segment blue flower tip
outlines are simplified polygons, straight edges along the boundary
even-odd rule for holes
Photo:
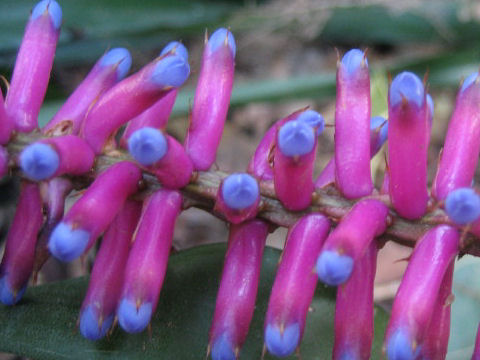
[[[299,343],[300,337],[300,328],[298,323],[293,323],[285,328],[282,335],[280,330],[277,326],[267,325],[265,332],[265,343],[267,348],[270,353],[278,357],[284,357],[289,355],[293,353],[297,347]]]
[[[351,274],[353,270],[354,261],[350,256],[346,255],[341,255],[334,251],[326,250],[322,252],[317,261],[316,267],[319,278],[325,283],[332,286],[337,286],[347,281]]]
[[[167,140],[163,133],[157,129],[149,127],[144,127],[134,132],[128,139],[128,149],[133,158],[141,164],[145,166],[149,166],[162,159],[167,152],[168,145]]]
[[[92,305],[88,305],[82,312],[80,316],[80,324],[79,326],[81,334],[86,338],[93,341],[98,340],[104,337],[111,326],[113,322],[113,315],[108,316],[107,318],[100,322],[98,316],[98,315]]]
[[[345,68],[348,74],[352,74],[363,64],[365,64],[368,68],[368,62],[364,52],[358,49],[352,49],[345,53],[344,55],[341,61],[341,62]]]
[[[460,91],[461,93],[463,92],[473,84],[477,79],[479,75],[479,73],[477,72],[475,72],[471,74],[463,81]]]
[[[60,159],[56,151],[49,145],[42,143],[35,143],[26,147],[22,152],[20,156],[20,166],[28,178],[35,181],[39,181],[44,180],[54,175],[59,166]]]
[[[423,106],[424,100],[424,88],[423,83],[418,76],[410,72],[402,72],[395,77],[391,84],[390,89],[389,96],[390,102],[392,106],[396,106],[400,104],[404,101],[415,103],[419,107]]]
[[[304,122],[295,120],[288,122],[281,127],[278,136],[278,145],[281,152],[286,156],[298,156],[308,154],[314,149],[315,143],[315,134],[310,125],[308,125]]]
[[[413,349],[411,340],[406,332],[402,330],[396,330],[392,335],[387,341],[387,356],[389,360],[412,360],[416,358],[416,354],[417,352]]]
[[[59,4],[54,0],[44,0],[37,3],[32,12],[31,19],[34,20],[47,13],[50,17],[52,21],[53,25],[57,31],[60,27],[62,22],[62,10]]]
[[[131,54],[127,49],[123,48],[114,48],[106,53],[101,60],[100,65],[105,67],[110,66],[117,66],[117,76],[118,80],[123,79],[127,74],[130,69],[132,62]]]
[[[255,204],[259,196],[259,188],[256,179],[250,175],[245,173],[233,173],[224,180],[222,187],[222,197],[227,206],[233,209],[238,210],[245,209]]]
[[[187,79],[190,73],[190,68],[188,63],[181,55],[177,54],[171,54],[171,55],[161,58],[156,65],[151,76],[153,82],[158,85],[162,87],[172,87],[177,88],[181,86]]]
[[[53,256],[64,262],[68,262],[73,260],[80,256],[84,252],[89,241],[90,235],[88,232],[82,229],[74,229],[69,225],[61,221],[55,228],[52,233],[49,240],[48,247]]]
[[[434,115],[434,103],[433,99],[430,94],[427,94],[426,98],[427,102],[427,104],[429,112],[429,118],[432,119]]]
[[[219,28],[211,35],[208,41],[208,45],[212,53],[222,46],[227,45],[232,53],[233,57],[235,57],[236,51],[236,45],[234,37],[232,33],[228,30],[224,28]]]
[[[303,112],[302,112],[297,119],[297,121],[303,122],[311,126],[316,131],[316,135],[319,136],[323,131],[325,126],[325,122],[323,116],[317,112],[313,110],[307,110]]]
[[[236,358],[235,352],[232,344],[225,334],[223,334],[215,340],[212,346],[211,356],[213,360],[235,360]]]
[[[371,131],[379,131],[379,137],[378,142],[379,140],[380,146],[387,140],[388,130],[388,122],[384,117],[380,116],[376,116],[371,118],[370,127]]]
[[[118,318],[120,326],[128,333],[137,333],[142,331],[146,328],[149,323],[151,319],[152,313],[152,304],[149,302],[143,302],[137,309],[137,305],[132,301],[125,298],[121,300],[117,313]]]
[[[188,51],[186,47],[181,43],[177,41],[173,41],[169,43],[161,50],[160,56],[162,56],[170,52],[179,56],[183,58],[185,62],[188,62]]]
[[[476,221],[480,216],[480,197],[472,188],[460,188],[450,192],[447,196],[445,202],[445,210],[452,221],[459,225],[463,225]]]
[[[7,276],[4,275],[0,280],[0,302],[3,304],[8,306],[12,306],[19,302],[26,290],[26,286],[22,287],[21,289],[16,292],[14,291],[8,283]]]

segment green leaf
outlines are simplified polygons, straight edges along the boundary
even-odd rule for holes
[[[225,250],[224,243],[199,247],[172,255],[170,259],[166,278],[152,326],[152,338],[146,332],[135,335],[126,334],[117,327],[110,338],[97,342],[91,342],[82,338],[76,328],[78,313],[87,285],[87,279],[81,278],[30,288],[21,302],[14,307],[0,307],[0,351],[9,352],[37,359],[160,359],[205,359],[208,338],[208,332],[214,312],[215,301]],[[302,357],[310,360],[330,358],[333,344],[334,290],[320,285],[313,300],[301,349]],[[268,247],[265,251],[255,314],[248,338],[241,352],[241,359],[259,359],[263,345],[263,320],[280,252]],[[388,317],[383,310],[376,308],[375,317],[375,338],[372,358],[380,359],[382,340]],[[272,359],[267,355],[264,359]]]

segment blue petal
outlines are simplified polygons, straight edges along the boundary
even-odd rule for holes
[[[464,225],[472,222],[476,220],[480,217],[480,197],[472,188],[460,188],[453,191],[448,194],[445,203],[445,209],[451,220],[460,225]]]
[[[239,210],[247,208],[253,205],[259,196],[259,189],[257,181],[251,175],[243,173],[234,173],[225,178],[222,187],[222,197],[227,206],[233,209]]]
[[[319,278],[325,283],[332,286],[337,286],[347,281],[351,274],[353,270],[354,261],[350,256],[338,254],[336,251],[330,251],[326,250],[321,253],[317,261],[316,267]]]
[[[213,360],[235,360],[236,358],[234,350],[231,341],[227,338],[226,334],[223,334],[217,338],[213,344],[212,349],[211,356]]]
[[[127,74],[130,69],[132,63],[132,59],[130,53],[127,49],[123,48],[114,48],[106,53],[101,60],[100,65],[105,67],[108,66],[117,65],[117,76],[118,80],[123,79]]]
[[[143,165],[148,166],[153,164],[163,158],[167,152],[167,140],[161,131],[157,129],[149,127],[144,127],[134,132],[128,139],[128,149],[133,158]]]
[[[280,357],[284,357],[289,355],[293,353],[297,347],[299,343],[300,337],[300,328],[298,323],[293,323],[285,328],[282,334],[277,326],[267,325],[265,332],[265,340],[266,346],[269,352],[274,355]]]
[[[20,166],[28,178],[37,181],[45,180],[52,176],[58,169],[60,160],[56,151],[49,145],[42,143],[34,143],[25,148],[20,155]]]
[[[461,92],[465,91],[471,85],[475,82],[479,74],[478,72],[475,72],[471,74],[463,81],[460,91]]]
[[[399,329],[394,332],[387,341],[387,356],[389,360],[412,360],[416,358],[419,349],[414,352],[410,338],[405,330]]]
[[[165,57],[158,61],[151,76],[152,81],[158,85],[164,87],[179,87],[185,82],[188,77],[190,72],[190,68],[188,64],[182,56],[173,54]]]
[[[208,41],[208,46],[210,47],[210,51],[213,52],[223,45],[228,45],[234,57],[236,53],[236,45],[234,37],[232,33],[228,30],[224,28],[219,28],[211,35]]]
[[[365,56],[364,52],[358,49],[352,49],[345,53],[341,61],[347,71],[350,75],[356,71],[361,65],[364,60],[365,60],[366,67],[367,65],[368,67],[368,62]]]
[[[62,20],[62,10],[59,4],[54,0],[44,0],[37,3],[32,12],[31,19],[34,20],[40,17],[46,12],[50,15],[52,22],[54,26],[57,30],[60,28]]]
[[[82,229],[72,229],[71,226],[61,221],[55,228],[50,237],[48,247],[51,253],[58,259],[65,262],[68,262],[73,260],[80,256],[84,251],[89,241],[90,233]]]
[[[149,323],[151,319],[152,313],[152,304],[148,302],[142,304],[137,308],[136,304],[133,302],[124,298],[120,303],[117,313],[118,318],[120,326],[128,333],[137,333],[142,331],[146,328]]]
[[[26,290],[26,285],[18,291],[15,293],[8,283],[7,277],[5,274],[4,276],[0,278],[0,302],[4,304],[5,305],[11,306],[16,304],[22,297]]]
[[[313,149],[315,145],[315,136],[311,126],[303,122],[295,121],[289,121],[281,127],[278,136],[278,145],[281,152],[286,156],[291,156],[289,157],[304,155],[310,153]]]
[[[169,43],[161,50],[160,56],[162,56],[170,52],[172,52],[177,55],[183,58],[185,62],[188,62],[188,51],[185,46],[181,43],[177,41],[173,41]]]
[[[424,87],[422,82],[419,77],[414,74],[410,72],[403,72],[395,77],[390,87],[389,97],[391,105],[394,106],[401,104],[404,99],[415,104],[420,107],[423,105],[424,99]]]
[[[432,119],[434,115],[434,102],[430,94],[427,94],[426,98],[427,102],[427,104],[429,111],[430,115],[430,119]]]
[[[323,119],[322,115],[315,111],[311,110],[307,110],[302,113],[299,116],[296,120],[302,122],[303,122],[309,125],[316,130],[316,135],[318,136],[323,132],[325,124],[324,117]]]
[[[83,336],[88,339],[93,341],[98,340],[104,337],[111,326],[113,322],[113,314],[105,318],[100,325],[98,315],[93,306],[89,304],[82,312],[80,318],[80,331]]]

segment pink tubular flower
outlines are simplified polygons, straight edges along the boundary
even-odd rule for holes
[[[421,217],[425,213],[428,201],[427,180],[427,152],[429,135],[428,106],[422,81],[415,75],[409,72],[403,72],[395,77],[390,87],[388,96],[389,116],[388,144],[389,190],[391,200],[396,211],[402,216],[408,219],[415,219]]]
[[[312,213],[299,219],[289,230],[285,248],[278,269],[270,297],[265,323],[265,343],[269,352],[277,356],[286,356],[292,353],[298,347],[303,334],[308,308],[311,302],[317,282],[317,277],[313,271],[320,249],[326,237],[330,227],[329,221],[322,215],[317,213]]]
[[[208,170],[215,160],[216,152],[220,142],[226,118],[233,86],[234,74],[234,61],[236,49],[235,41],[231,32],[221,27],[213,33],[207,42],[203,53],[202,64],[195,94],[190,124],[185,141],[185,148],[192,161],[196,170]]]
[[[100,249],[96,256],[89,283],[89,287],[81,308],[79,325],[81,334],[89,340],[97,340],[104,337],[109,328],[112,326],[123,282],[124,275],[124,271],[128,256],[132,237],[136,228],[141,211],[141,202],[127,200],[123,208],[118,214],[105,233]]]
[[[268,224],[260,220],[253,220],[237,225],[231,225],[227,251],[219,289],[217,297],[214,317],[209,336],[209,347],[211,351],[213,360],[228,359],[234,359],[238,357],[238,353],[246,338],[255,307],[255,301],[258,287],[263,250],[268,232]]]
[[[463,83],[457,96],[456,105],[448,129],[436,176],[432,188],[432,193],[437,200],[444,200],[449,192],[458,188],[470,186],[472,181],[477,164],[480,151],[480,79],[477,71],[468,77]]]
[[[0,145],[4,145],[8,143],[12,131],[14,126],[12,121],[7,115],[4,102],[3,96],[1,90],[0,93]]]
[[[128,77],[112,87],[99,99],[88,113],[81,129],[81,134],[88,142],[97,155],[101,153],[109,138],[124,124],[147,109],[162,97],[174,89],[180,87],[186,80],[190,71],[189,65],[182,56],[171,53],[168,53],[159,57],[144,67],[138,72]]]
[[[5,101],[6,111],[17,131],[24,132],[29,132],[38,127],[38,114],[45,95],[49,79],[62,20],[62,10],[55,0],[43,0],[38,3],[33,10],[25,31],[21,46],[18,53],[9,89]]]
[[[50,237],[48,246],[51,253],[61,261],[69,261],[73,260],[89,249],[100,235],[105,231],[123,205],[127,197],[138,191],[138,184],[142,175],[137,166],[131,162],[123,161],[113,165],[99,175],[82,196],[72,207],[64,218],[55,228]]]
[[[125,277],[117,312],[118,319],[121,327],[129,333],[135,333],[143,331],[150,321],[152,315],[155,311],[166,271],[169,254],[172,242],[175,221],[181,210],[182,200],[180,193],[170,190],[160,190],[153,194],[145,201],[140,220],[134,238],[134,242],[129,255],[125,271]]]
[[[341,221],[328,237],[322,249],[317,262],[316,267],[319,278],[327,284],[334,286],[344,283],[350,276],[354,268],[357,261],[362,258],[366,250],[375,237],[380,235],[385,231],[388,212],[388,207],[380,201],[372,199],[365,199],[354,205],[350,211]]]
[[[45,133],[52,131],[59,126],[65,126],[69,127],[72,134],[78,134],[79,130],[87,112],[99,97],[106,91],[119,81],[123,79],[128,72],[132,62],[130,53],[127,49],[121,48],[114,48],[102,56],[97,62],[87,76],[70,96],[54,116],[42,130]]]
[[[376,242],[372,241],[361,258],[357,262],[350,279],[342,286],[338,288],[337,293],[335,313],[335,340],[333,352],[333,360],[353,359],[360,360],[366,360],[370,359],[371,350],[373,338],[374,322],[373,291],[376,268],[377,248]]]
[[[370,90],[370,80],[367,61],[365,53],[357,49],[352,49],[346,53],[338,65],[337,72],[337,92],[335,118],[335,162],[336,182],[337,186],[344,196],[348,198],[356,198],[371,194],[373,187],[370,170],[370,113],[371,109]]]
[[[26,289],[28,281],[32,272],[37,235],[43,222],[42,207],[42,202],[38,186],[36,183],[23,182],[18,203],[13,221],[8,233],[4,255],[0,267],[0,301],[6,305],[14,305],[20,300]]]
[[[441,290],[441,285],[448,268],[458,253],[459,235],[455,229],[447,225],[439,225],[425,234],[416,244],[400,286],[395,298],[386,334],[386,352],[389,360],[414,360],[421,352],[423,347],[429,336],[429,325],[434,321],[439,322],[439,319],[431,320],[435,317],[443,315],[435,312],[437,300],[443,297]]]
[[[66,174],[79,175],[86,173],[91,170],[95,159],[95,155],[88,144],[82,139],[74,135],[66,135],[57,137],[43,139],[28,146],[23,150],[19,157],[19,162],[23,171],[29,179],[36,181],[44,180]]]

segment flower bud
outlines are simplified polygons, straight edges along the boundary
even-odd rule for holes
[[[446,225],[439,225],[425,234],[418,242],[413,252],[394,301],[391,315],[386,334],[386,352],[389,360],[406,359],[415,359],[420,353],[428,335],[429,325],[435,315],[435,304],[441,295],[440,291],[441,285],[448,268],[458,253],[459,235],[455,229]]]
[[[120,325],[124,330],[130,333],[135,333],[143,331],[150,321],[152,315],[155,311],[166,271],[168,259],[172,242],[175,221],[181,210],[182,198],[178,191],[164,190],[159,190],[148,198],[145,202],[135,235],[132,248],[130,252],[125,270],[125,275],[119,303],[117,310],[117,314]]]
[[[352,49],[346,53],[337,66],[337,92],[335,116],[335,162],[336,184],[343,195],[348,198],[356,198],[371,194],[373,187],[370,170],[370,113],[371,109],[370,88],[370,79],[366,54],[359,49]]]
[[[194,165],[195,170],[208,170],[215,160],[216,152],[220,142],[229,106],[234,76],[234,61],[236,49],[235,41],[231,32],[221,27],[213,33],[205,45],[197,87],[195,93],[190,123],[185,141],[185,148]]]
[[[79,325],[81,334],[86,338],[90,340],[96,340],[101,339],[112,325],[123,282],[125,265],[126,265],[133,234],[136,228],[141,212],[141,203],[136,201],[127,200],[123,208],[118,214],[105,233],[99,250],[96,256],[90,279],[89,285],[86,296],[81,307]]]
[[[25,31],[21,46],[18,53],[9,89],[5,100],[6,112],[19,132],[30,132],[38,127],[38,115],[45,95],[52,66],[62,19],[62,11],[58,3],[54,0],[44,0],[35,5]]]
[[[99,97],[119,81],[123,79],[130,69],[132,61],[131,56],[128,50],[124,48],[114,48],[103,55],[97,62],[84,80],[78,86],[54,116],[43,129],[44,133],[54,130],[60,124],[65,125],[68,121],[71,128],[71,133],[76,135],[80,131],[81,125],[88,111]]]
[[[276,356],[286,356],[292,353],[298,346],[303,334],[308,309],[314,294],[317,281],[317,277],[312,270],[313,269],[321,247],[328,233],[330,227],[329,222],[322,214],[312,213],[299,219],[289,230],[284,251],[279,265],[270,297],[265,323],[265,344],[270,353]]]
[[[53,177],[60,176],[65,174],[76,175],[81,175],[91,170],[95,159],[95,155],[87,143],[82,139],[73,135],[68,135],[50,138],[46,138],[30,145],[25,148],[20,155],[19,160],[20,166],[27,177],[32,180],[37,181],[41,181]]]
[[[14,305],[20,300],[26,289],[28,281],[32,272],[37,235],[43,222],[42,205],[38,184],[26,182],[22,182],[21,191],[14,218],[7,236],[5,251],[0,266],[0,302],[6,305]]]
[[[259,186],[255,178],[250,175],[243,173],[235,173],[228,176],[222,181],[217,194],[215,209],[224,215],[230,223],[236,224],[255,217],[257,213],[260,200]]]
[[[255,307],[255,301],[258,287],[263,251],[268,231],[268,224],[260,220],[253,220],[237,225],[231,225],[227,251],[215,307],[215,312],[209,336],[209,343],[213,360],[228,359],[235,359],[246,338]]]
[[[468,77],[464,82],[458,94],[454,112],[450,121],[443,149],[441,155],[436,176],[432,188],[432,193],[437,200],[444,200],[451,191],[461,187],[467,187],[471,185],[477,165],[480,151],[480,83],[477,71]]]
[[[126,199],[138,190],[138,183],[141,178],[141,171],[131,162],[123,161],[113,165],[99,175],[82,196],[72,207],[64,218],[55,228],[50,237],[48,246],[51,253],[60,260],[65,262],[72,261],[90,248],[96,240],[107,228],[121,209]]]
[[[480,197],[472,188],[459,188],[454,190],[447,195],[445,202],[445,209],[447,214],[452,221],[459,225],[465,225],[476,221],[480,216]]]
[[[427,181],[427,152],[429,135],[428,110],[423,83],[417,76],[409,72],[403,72],[395,77],[390,87],[389,94],[389,105],[388,156],[390,197],[396,211],[402,216],[408,219],[415,219],[421,217],[425,213],[428,200]]]

